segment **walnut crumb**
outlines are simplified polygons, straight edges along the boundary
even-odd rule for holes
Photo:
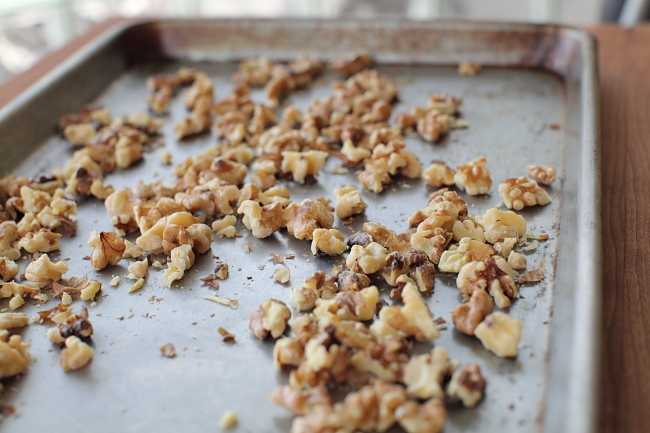
[[[273,278],[277,281],[283,284],[289,282],[290,278],[290,268],[286,266],[283,267],[275,269],[271,276]]]
[[[171,343],[167,343],[167,344],[159,348],[163,356],[169,358],[174,358],[178,355],[177,354],[175,346]]]
[[[229,429],[234,427],[238,422],[237,413],[233,411],[226,411],[222,416],[219,422],[221,428],[224,429]]]

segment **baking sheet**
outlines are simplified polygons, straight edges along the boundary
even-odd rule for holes
[[[239,224],[243,239],[215,239],[211,251],[199,257],[191,271],[174,289],[163,288],[160,272],[151,268],[144,289],[128,295],[128,279],[115,289],[107,285],[113,275],[126,275],[126,260],[95,277],[104,283],[103,298],[89,311],[96,331],[93,339],[96,356],[86,369],[66,375],[58,365],[58,353],[44,337],[45,327],[33,323],[21,334],[31,343],[35,360],[25,376],[8,384],[5,398],[21,415],[6,418],[2,427],[8,431],[56,429],[71,431],[214,431],[224,410],[237,410],[241,422],[235,432],[288,432],[291,418],[285,410],[266,402],[271,389],[287,382],[288,375],[272,369],[272,343],[258,341],[248,330],[248,314],[264,299],[271,297],[289,302],[289,285],[298,285],[317,269],[329,270],[335,261],[301,256],[309,251],[310,243],[296,240],[283,231],[261,241],[253,237]],[[576,363],[588,380],[594,378],[595,367],[572,352],[580,340],[576,314],[583,314],[583,322],[595,320],[598,311],[585,311],[574,300],[584,281],[579,279],[585,265],[597,265],[599,254],[575,255],[598,238],[571,244],[571,237],[580,237],[581,218],[589,217],[597,230],[597,219],[585,213],[598,199],[580,190],[584,177],[594,173],[595,140],[585,136],[594,126],[584,108],[586,93],[584,75],[573,76],[568,62],[562,76],[547,71],[489,67],[475,78],[460,77],[443,59],[415,61],[410,51],[401,59],[389,50],[372,52],[380,58],[379,70],[393,78],[400,91],[400,101],[394,108],[394,114],[425,104],[428,93],[444,91],[463,97],[462,115],[470,122],[470,129],[455,131],[440,144],[428,144],[413,136],[405,141],[426,167],[431,160],[442,159],[453,166],[486,155],[494,184],[489,197],[467,198],[470,214],[479,214],[501,202],[495,187],[505,178],[523,175],[527,164],[551,164],[557,169],[559,179],[550,189],[551,205],[523,211],[532,232],[551,235],[528,259],[531,270],[542,260],[550,272],[545,282],[525,287],[509,312],[524,324],[519,357],[502,361],[483,349],[478,341],[448,328],[436,342],[461,362],[478,362],[488,382],[485,400],[475,409],[450,408],[446,431],[561,431],[571,422],[580,431],[590,431],[592,408],[588,400],[577,402],[579,410],[563,420],[557,420],[576,403],[573,387],[585,388],[589,382],[576,383]],[[188,21],[155,26],[164,57],[182,58],[176,61],[136,60],[128,56],[101,81],[96,77],[79,85],[89,93],[93,85],[103,90],[92,101],[109,108],[115,117],[146,109],[144,79],[155,73],[175,71],[180,65],[196,67],[212,76],[218,101],[233,87],[230,77],[237,67],[231,60],[242,57],[242,40],[249,54],[265,53],[261,35],[270,28],[287,33],[286,23],[269,21],[214,22],[200,26]],[[383,194],[363,193],[370,208],[353,224],[357,231],[367,219],[401,232],[409,228],[406,219],[414,210],[425,207],[428,193],[422,180],[401,180]],[[62,238],[60,259],[68,259],[69,275],[95,274],[83,257],[91,252],[86,243],[89,230],[112,230],[102,202],[90,200],[80,205],[78,221],[79,236]],[[163,129],[167,146],[176,163],[216,143],[214,137],[207,135],[177,143],[172,135],[173,122],[186,115],[182,93],[175,98]],[[18,175],[42,174],[71,156],[71,145],[53,135],[16,169]],[[131,169],[116,171],[105,179],[116,187],[132,185],[137,180],[174,179],[171,167],[162,166],[156,156],[162,149],[146,154],[144,161]],[[288,183],[294,202],[310,196],[332,198],[331,189],[345,185],[359,185],[355,175],[335,175],[329,170],[340,163],[331,157],[316,184],[304,187]],[[426,300],[435,316],[442,316],[451,326],[450,311],[461,300],[450,276],[438,275],[435,294]],[[216,259],[230,265],[230,277],[221,283],[220,296],[239,299],[237,311],[202,299],[215,291],[198,281],[213,270]],[[326,96],[337,74],[329,70],[305,91],[291,95],[288,101],[304,110],[314,97]],[[221,42],[230,48],[210,50],[200,43],[210,27],[218,33],[229,27],[245,26],[251,36]],[[268,253],[296,252],[296,259],[286,261],[291,270],[291,283],[285,287],[269,277],[275,266]],[[119,39],[119,32],[85,55],[104,53],[104,60],[126,48],[109,44]],[[278,39],[270,57],[287,60],[301,52]],[[353,42],[360,36],[358,23],[326,24],[339,27],[340,37]],[[176,359],[162,358],[158,348],[171,341],[180,353]],[[221,325],[237,336],[237,345],[224,344],[216,331]],[[460,25],[455,33],[446,28],[449,41],[463,41],[468,29]],[[598,286],[587,281],[586,294],[598,296]],[[54,304],[54,300],[44,307],[23,306],[28,315]],[[498,34],[498,28],[477,25],[481,32]],[[503,65],[504,60],[496,47],[492,63]],[[335,225],[346,236],[352,233],[337,218]],[[0,112],[0,131],[7,121],[7,110]],[[399,25],[391,22],[374,26],[399,30]],[[431,345],[417,344],[416,354],[430,350]],[[174,32],[187,29],[182,44]],[[62,96],[60,107],[74,103]],[[559,131],[549,128],[550,123],[560,125]],[[143,40],[152,41],[149,28]],[[263,102],[261,90],[253,98]],[[522,26],[532,33],[536,26]],[[526,66],[520,59],[513,66]],[[188,59],[211,60],[197,63]],[[445,50],[437,47],[435,56]]]

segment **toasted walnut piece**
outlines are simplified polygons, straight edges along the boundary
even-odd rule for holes
[[[127,168],[129,167],[141,159],[144,152],[144,147],[140,141],[126,136],[124,136],[119,138],[115,146],[115,161],[118,168]]]
[[[238,185],[242,183],[248,171],[246,165],[235,161],[232,161],[221,158],[215,158],[210,165],[210,171],[216,174],[218,178],[226,182],[231,185]]]
[[[320,386],[311,389],[299,390],[295,389],[290,386],[282,386],[274,389],[269,398],[270,402],[283,407],[290,411],[294,415],[299,416],[304,415],[312,411],[316,406],[331,406],[332,403],[330,395],[326,387]]]
[[[293,306],[299,311],[306,311],[314,308],[316,301],[321,298],[326,299],[332,299],[337,292],[336,280],[333,276],[328,275],[321,271],[317,271],[306,280],[300,288],[290,287],[290,298]]]
[[[515,283],[514,279],[518,276],[516,271],[512,270],[505,260],[501,257],[495,255],[484,261],[479,261],[471,262],[464,266],[459,273],[456,281],[459,291],[467,298],[476,290],[485,290],[494,298],[496,305],[500,308],[506,308],[510,306],[511,302],[509,298],[513,298],[517,297],[519,293],[519,289]]]
[[[546,269],[544,263],[542,262],[537,269],[530,271],[525,271],[522,277],[518,278],[521,283],[528,282],[537,282],[543,280],[546,276]]]
[[[222,429],[228,429],[232,428],[237,425],[238,421],[237,413],[233,411],[226,411],[222,416],[220,419],[219,424]]]
[[[374,171],[364,170],[357,176],[359,181],[363,187],[376,193],[381,193],[386,185],[390,184],[391,180],[390,175],[386,172],[378,172]]]
[[[452,228],[453,238],[455,241],[459,241],[463,238],[469,238],[475,240],[484,244],[485,240],[484,229],[478,225],[477,225],[475,221],[469,218],[464,219],[455,221]]]
[[[519,320],[501,312],[494,312],[486,317],[476,328],[474,332],[485,348],[489,350],[499,357],[503,358],[508,357],[516,357],[518,352],[517,346],[521,336],[521,330],[522,326]]]
[[[25,273],[25,278],[29,281],[37,283],[45,283],[50,280],[58,281],[69,268],[61,261],[54,263],[51,262],[47,254],[43,254],[37,259],[31,262],[27,267]]]
[[[382,271],[382,275],[386,282],[391,286],[397,286],[397,281],[398,277],[402,275],[407,274],[409,270],[408,263],[404,258],[402,254],[398,252],[393,252],[388,254],[386,258],[386,264]]]
[[[334,189],[333,193],[336,200],[335,212],[338,217],[342,219],[361,213],[366,209],[368,205],[364,201],[356,187],[347,187]]]
[[[198,134],[209,131],[212,122],[208,114],[200,112],[192,112],[190,116],[178,122],[174,125],[174,135],[177,140],[181,140],[189,136]]]
[[[242,220],[245,226],[252,231],[253,236],[260,238],[266,238],[281,228],[284,224],[285,211],[283,209],[281,204],[277,203],[270,204],[262,207],[256,201],[250,200],[245,200],[238,209],[237,212],[244,215]]]
[[[65,338],[63,338],[61,334],[58,326],[54,327],[47,330],[46,335],[49,341],[55,344],[62,344],[65,342]]]
[[[237,218],[233,215],[228,215],[223,218],[219,220],[215,220],[212,224],[212,230],[218,233],[224,229],[228,227],[234,226],[237,222]]]
[[[387,249],[375,242],[372,242],[365,247],[358,245],[353,245],[346,260],[346,265],[351,271],[367,274],[372,274],[382,269],[386,265],[387,255]]]
[[[483,321],[485,317],[491,313],[493,309],[493,301],[485,290],[475,290],[472,294],[469,302],[455,307],[452,311],[452,320],[456,328],[461,332],[467,335],[473,336],[475,328]]]
[[[481,374],[480,368],[477,364],[471,363],[455,371],[451,379],[447,388],[447,395],[453,398],[458,398],[465,408],[470,408],[475,407],[478,402],[482,399],[486,384],[485,380]]]
[[[45,252],[49,252],[59,250],[60,248],[58,240],[62,235],[51,231],[48,229],[40,229],[39,231],[27,233],[18,243],[18,247],[25,249],[28,253]]]
[[[97,178],[92,181],[90,188],[90,194],[99,199],[104,200],[114,192],[114,188],[110,185],[104,187],[103,180]]]
[[[144,283],[144,279],[143,278],[139,278],[127,291],[128,293],[132,293],[138,290],[143,287]]]
[[[96,134],[95,126],[91,123],[81,123],[79,124],[69,125],[64,128],[63,133],[66,139],[70,142],[75,145],[83,146],[91,144]]]
[[[513,269],[517,270],[521,269],[525,269],[527,263],[525,257],[519,252],[515,251],[511,251],[507,258],[507,262],[509,266]]]
[[[25,302],[22,296],[15,294],[10,300],[8,304],[9,307],[12,311],[22,306]]]
[[[195,256],[190,245],[185,244],[177,247],[172,250],[170,259],[167,264],[168,268],[163,271],[163,283],[169,288],[173,282],[182,278],[186,270],[187,270],[194,264]]]
[[[44,208],[49,205],[52,199],[50,195],[46,192],[33,189],[27,186],[22,186],[20,189],[20,195],[23,202],[23,208],[25,212],[30,212],[34,214],[38,214]]]
[[[362,161],[371,156],[371,151],[365,148],[361,147],[356,147],[351,139],[349,139],[344,141],[344,143],[341,149],[341,153],[346,157],[349,162],[356,163]]]
[[[25,236],[27,233],[37,231],[41,228],[41,225],[37,218],[33,213],[27,212],[20,220],[17,226],[17,232],[20,237]]]
[[[462,99],[446,93],[435,94],[431,94],[429,98],[428,108],[431,109],[436,110],[439,112],[447,114],[456,114],[459,106],[462,104]]]
[[[126,247],[123,240],[117,236],[117,234],[113,232],[100,232],[92,231],[89,238],[88,243],[89,246],[93,247],[93,251],[91,255],[91,264],[95,270],[101,270],[110,265],[114,265],[121,260]]]
[[[439,227],[428,230],[418,231],[411,236],[410,241],[411,247],[417,251],[420,251],[426,254],[430,261],[435,264],[438,264],[445,249],[452,237],[452,233]]]
[[[415,336],[417,341],[423,341],[438,338],[440,334],[432,319],[431,313],[416,285],[411,283],[407,283],[402,290],[402,299],[405,306],[390,306],[382,308],[379,314],[379,321],[386,323],[395,329],[403,332],[409,336]]]
[[[63,370],[66,371],[78,370],[88,364],[94,355],[94,350],[87,344],[75,336],[68,336],[65,341],[65,347],[62,351],[59,358],[60,364]]]
[[[29,350],[30,344],[23,343],[21,335],[12,335],[10,338],[7,330],[0,332],[0,379],[2,379],[22,373],[27,369],[30,358]]]
[[[273,278],[277,281],[283,284],[289,282],[290,278],[290,268],[286,266],[280,268],[276,268],[273,272],[272,277]]]
[[[89,338],[94,332],[92,324],[88,318],[88,312],[86,308],[82,308],[79,314],[71,314],[66,320],[59,324],[59,331],[62,338],[67,338],[71,336],[75,336],[79,338]]]
[[[533,180],[529,180],[524,176],[517,178],[506,179],[498,188],[500,194],[508,208],[520,210],[527,206],[546,205],[552,201],[546,190],[538,186],[537,182]]]
[[[378,290],[376,286],[370,286],[357,292],[353,291],[338,292],[333,299],[327,300],[320,299],[316,301],[316,307],[313,314],[319,319],[320,326],[325,325],[331,322],[334,314],[344,320],[361,321],[366,321],[372,319],[379,296]]]
[[[316,175],[322,168],[327,158],[328,154],[325,152],[317,150],[309,150],[304,152],[286,151],[281,152],[282,157],[281,170],[284,173],[291,173],[292,177],[295,182],[303,182],[306,177],[310,175]]]
[[[359,291],[366,287],[370,286],[370,280],[365,274],[357,273],[349,271],[340,271],[336,276],[336,282],[340,291],[345,291],[350,290],[355,291]]]
[[[443,400],[434,398],[420,404],[411,400],[404,403],[395,410],[395,416],[402,428],[408,433],[440,433],[443,429],[447,414],[445,409]]]
[[[313,231],[318,228],[330,229],[334,221],[334,214],[323,204],[317,200],[305,199],[298,205],[292,202],[284,211],[284,218],[288,232],[294,235],[297,239],[306,240],[313,240]]]
[[[102,287],[102,283],[98,281],[94,280],[90,280],[84,287],[80,292],[80,297],[82,300],[89,301],[94,299],[96,295]]]
[[[481,219],[481,223],[485,229],[484,233],[487,241],[494,244],[498,242],[502,242],[509,238],[520,237],[526,233],[526,220],[521,216],[511,211],[502,211],[495,208],[487,210]]]
[[[510,253],[518,240],[515,236],[511,238],[506,238],[502,241],[494,243],[493,247],[495,251],[503,257],[507,259]]]
[[[146,277],[148,265],[148,260],[146,259],[140,261],[136,261],[129,264],[128,267],[129,274],[126,277],[135,280]]]
[[[0,330],[3,330],[15,328],[19,328],[25,326],[29,322],[29,318],[25,314],[21,313],[0,313]]]
[[[18,275],[20,271],[20,267],[13,261],[5,257],[0,257],[0,276],[3,281],[8,281],[14,279]]]
[[[439,269],[444,272],[459,273],[463,266],[472,261],[485,261],[495,253],[494,249],[488,245],[469,238],[462,238],[457,246],[453,246],[448,250],[442,253],[439,264]]]
[[[151,110],[156,113],[161,114],[166,114],[171,100],[173,90],[171,86],[163,86],[158,89],[151,95],[147,95],[147,102]]]
[[[341,73],[347,76],[351,76],[371,67],[373,62],[372,59],[368,53],[364,51],[354,52],[339,56],[332,62],[331,67]]]
[[[249,327],[258,339],[265,339],[269,334],[276,339],[280,337],[285,331],[287,323],[291,317],[291,313],[285,303],[281,301],[273,299],[267,299],[255,310],[251,313],[249,321]]]
[[[163,165],[167,165],[171,164],[172,159],[172,155],[169,151],[163,150],[165,151],[160,152],[158,156],[160,161]]]
[[[146,134],[151,135],[155,134],[163,125],[163,121],[147,114],[142,112],[137,112],[130,115],[125,118],[125,122],[140,130],[144,131]]]
[[[454,185],[455,183],[454,177],[456,172],[441,161],[434,161],[422,174],[422,178],[431,186],[438,188],[444,185]]]
[[[442,113],[437,110],[433,109],[429,111],[421,118],[417,122],[417,131],[424,139],[430,142],[438,142],[442,136],[449,131],[450,127],[451,118],[448,114]]]
[[[274,63],[263,57],[255,59],[247,59],[239,64],[239,72],[233,75],[233,80],[237,83],[245,83],[252,86],[263,86],[271,79],[271,73]]]
[[[313,238],[311,246],[312,254],[318,257],[331,256],[336,256],[342,254],[347,250],[347,246],[343,237],[337,229],[315,229],[312,234]]]
[[[160,347],[159,349],[163,356],[169,358],[175,358],[177,355],[175,346],[171,343],[167,343],[166,345]]]
[[[539,183],[546,185],[550,185],[554,182],[556,178],[556,174],[555,169],[551,166],[546,166],[529,165],[527,168],[527,175],[533,180]]]
[[[457,185],[463,187],[469,195],[478,195],[487,193],[492,185],[492,181],[490,177],[490,173],[486,166],[486,159],[482,157],[457,167],[458,171],[454,178]]]
[[[409,396],[415,397],[420,399],[439,398],[444,399],[443,383],[446,376],[452,373],[454,369],[452,362],[448,358],[447,351],[440,347],[434,347],[430,354],[421,355],[412,357],[408,363],[404,366],[402,380],[407,387],[406,391]]]

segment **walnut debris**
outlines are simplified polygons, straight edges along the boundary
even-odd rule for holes
[[[217,277],[215,274],[211,274],[206,277],[199,279],[205,284],[212,287],[219,290],[220,286],[219,281],[217,281]]]
[[[284,332],[288,321],[291,317],[291,313],[284,302],[274,299],[267,299],[256,309],[250,314],[249,323],[249,327],[256,337],[263,340],[269,335],[275,339],[279,338]]]
[[[66,372],[80,369],[87,365],[91,360],[94,355],[94,349],[74,335],[65,338],[65,347],[61,352],[59,359],[61,367]]]
[[[220,297],[213,295],[208,295],[203,297],[203,299],[209,300],[220,304],[228,306],[234,309],[237,309],[239,305],[239,301],[235,299],[228,299]]]
[[[273,278],[277,281],[283,284],[289,282],[290,278],[290,268],[286,266],[285,266],[278,268],[274,269],[274,270],[271,276]]]
[[[229,332],[224,328],[219,326],[218,331],[222,338],[222,341],[235,343],[235,335]]]
[[[238,421],[237,413],[233,411],[226,411],[222,416],[220,419],[219,424],[222,429],[229,429],[233,428],[237,425]]]
[[[529,271],[525,271],[524,274],[517,280],[521,283],[525,283],[536,282],[543,280],[546,276],[547,271],[543,262],[541,262],[538,268],[534,270]]]
[[[480,65],[472,63],[465,61],[459,63],[458,69],[458,73],[462,76],[475,76],[479,74],[482,68]]]
[[[279,254],[279,255],[273,252],[272,251],[269,255],[275,263],[279,264],[283,263],[287,259],[293,259],[295,258],[295,254],[289,253],[283,253]]]
[[[175,346],[171,343],[167,343],[166,345],[160,347],[160,350],[163,356],[169,358],[173,358],[177,356],[177,354]]]

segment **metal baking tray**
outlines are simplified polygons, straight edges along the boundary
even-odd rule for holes
[[[519,356],[513,360],[501,360],[482,348],[479,342],[448,328],[436,342],[461,362],[478,362],[488,382],[485,399],[474,409],[450,408],[445,432],[589,432],[595,429],[600,301],[600,191],[597,69],[594,39],[582,29],[552,25],[414,22],[402,20],[240,20],[153,21],[119,26],[90,43],[0,111],[1,167],[4,171],[33,176],[49,172],[71,156],[73,148],[53,132],[58,118],[90,102],[108,107],[115,117],[147,109],[145,77],[187,65],[207,72],[215,82],[217,101],[232,88],[231,76],[239,59],[261,55],[277,60],[289,60],[304,52],[326,59],[363,47],[375,56],[379,71],[393,78],[401,92],[394,113],[425,105],[428,93],[444,91],[463,97],[462,114],[471,127],[451,133],[441,144],[430,144],[411,136],[406,143],[426,167],[431,160],[442,159],[453,166],[486,155],[494,183],[489,195],[470,199],[470,214],[479,214],[501,202],[495,187],[505,178],[523,175],[527,164],[552,164],[560,177],[550,190],[551,205],[522,211],[534,232],[551,235],[528,259],[531,270],[542,261],[549,271],[546,281],[525,287],[509,312],[524,322]],[[163,288],[160,271],[151,269],[144,289],[129,295],[125,279],[116,289],[107,285],[112,275],[126,275],[126,260],[100,274],[104,295],[90,311],[96,332],[92,340],[97,354],[87,368],[66,374],[58,367],[58,353],[44,337],[46,327],[33,323],[22,331],[35,357],[26,375],[6,383],[5,403],[15,406],[17,414],[3,420],[3,431],[134,432],[163,431],[215,431],[223,411],[235,410],[241,419],[235,431],[259,433],[289,431],[291,415],[267,402],[271,389],[287,382],[288,374],[275,371],[271,361],[272,343],[256,340],[248,329],[248,314],[264,299],[271,297],[289,301],[289,289],[269,277],[275,266],[268,253],[295,252],[296,259],[286,261],[291,270],[291,285],[298,285],[316,269],[330,270],[334,259],[303,258],[311,245],[280,232],[265,240],[255,239],[240,226],[245,235],[238,239],[215,239],[211,251],[199,257],[191,272],[173,289]],[[406,217],[425,206],[428,192],[421,180],[400,180],[382,194],[362,193],[370,206],[354,227],[358,230],[367,218],[399,231],[407,230]],[[68,259],[69,276],[96,275],[82,258],[91,252],[86,243],[88,231],[112,229],[101,201],[89,200],[79,205],[77,237],[64,237],[59,258]],[[174,99],[164,127],[165,144],[177,163],[216,142],[213,135],[177,142],[172,135],[173,123],[185,115],[181,95]],[[107,182],[117,187],[132,185],[138,180],[174,179],[171,167],[160,165],[156,150],[135,167],[108,175]],[[307,186],[290,185],[293,200],[331,195],[332,188],[358,183],[354,175],[336,175],[329,170],[339,162],[331,157],[315,184]],[[238,310],[201,299],[215,290],[198,281],[214,269],[215,255],[230,265],[230,277],[221,283],[220,296],[239,299]],[[461,300],[451,278],[440,275],[434,295],[426,299],[433,313],[450,321],[450,310]],[[329,84],[340,77],[331,69],[305,90],[290,96],[289,101],[301,108],[329,92]],[[462,60],[484,65],[481,75],[471,78],[458,76],[455,67]],[[174,360],[161,357],[159,347],[171,341],[180,353]],[[220,325],[236,335],[237,344],[223,344],[216,330]],[[28,304],[22,310],[31,316],[44,307]],[[346,236],[351,233],[337,218],[336,224]],[[420,343],[415,351],[425,352],[432,346]],[[254,98],[263,102],[262,91],[255,91]]]

